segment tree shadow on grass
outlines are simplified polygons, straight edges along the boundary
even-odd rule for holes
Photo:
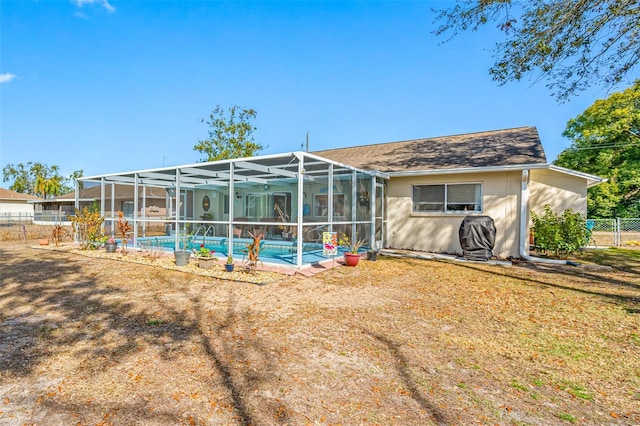
[[[158,337],[155,330],[139,325],[145,325],[148,319],[144,312],[136,312],[135,303],[127,298],[126,293],[114,287],[98,285],[95,277],[86,273],[82,263],[67,255],[49,252],[12,261],[4,265],[0,274],[0,293],[2,297],[2,315],[0,322],[0,331],[4,337],[0,347],[0,372],[7,372],[16,375],[29,375],[41,360],[61,348],[67,349],[83,341],[90,340],[96,343],[78,351],[77,356],[98,357],[108,357],[116,360],[135,351],[138,339],[154,345]],[[178,326],[163,330],[174,342],[189,339],[190,332]],[[121,337],[118,343],[108,345],[100,344],[109,339],[108,335],[114,332]],[[178,324],[183,318],[178,312]]]
[[[103,372],[104,367],[116,365],[125,357],[137,353],[142,344],[162,348],[168,345],[178,345],[189,340],[199,343],[230,396],[234,411],[241,424],[255,424],[246,403],[251,391],[270,377],[275,368],[265,345],[257,335],[242,333],[260,326],[251,322],[247,312],[238,312],[234,300],[230,299],[228,311],[217,309],[214,318],[206,318],[201,299],[203,290],[193,298],[189,306],[159,302],[168,321],[155,322],[154,317],[138,305],[126,285],[119,287],[105,283],[105,277],[92,271],[89,262],[66,253],[46,252],[36,256],[20,253],[3,262],[0,272],[0,374],[8,378],[30,378],[35,369],[48,358],[60,353],[72,351],[75,359],[83,359],[80,365],[86,378],[94,372]],[[287,423],[286,411],[279,402],[261,401],[259,410],[272,418]],[[171,412],[156,413],[158,419],[176,424],[182,421]],[[58,400],[59,410],[74,412],[72,406],[66,407]],[[123,406],[119,416],[126,415],[127,409]],[[0,258],[7,258],[8,254],[0,250]],[[229,335],[238,337],[242,344],[236,339],[228,339]],[[126,405],[115,400],[114,405]],[[133,412],[141,407],[131,406]],[[98,262],[110,262],[101,258]],[[258,368],[248,368],[249,364]]]
[[[363,332],[369,335],[384,345],[394,358],[393,366],[404,385],[408,390],[410,397],[439,425],[443,425],[454,424],[447,414],[437,407],[436,404],[427,399],[416,384],[414,379],[409,372],[411,366],[408,360],[402,353],[400,346],[387,337],[361,328]]]
[[[247,425],[256,424],[250,412],[262,412],[269,418],[273,418],[285,423],[288,421],[287,410],[279,403],[262,400],[252,408],[246,405],[252,398],[252,392],[270,380],[276,370],[268,346],[254,333],[261,327],[248,310],[237,309],[233,293],[230,290],[228,307],[225,313],[219,310],[207,312],[200,294],[192,300],[198,337],[205,353],[220,377],[232,400],[233,407],[240,424]]]
[[[458,263],[457,266],[495,275],[516,279],[537,285],[562,289],[605,298],[622,305],[630,313],[640,313],[640,285],[630,280],[607,276],[570,266],[539,264],[528,264],[522,267],[539,272],[538,278],[532,278],[516,273],[509,273],[505,268],[502,273],[495,269],[490,271],[485,268],[478,267],[468,263]],[[572,283],[572,285],[559,283],[552,278],[559,275],[566,279],[566,283]],[[592,285],[575,280],[577,276],[592,283]],[[601,287],[606,285],[606,290]],[[622,290],[628,289],[626,293]]]
[[[588,249],[577,254],[577,258],[579,262],[584,260],[590,262],[600,265],[610,265],[616,270],[617,270],[629,273],[640,274],[640,250],[635,249],[615,248],[610,248],[605,250],[593,249]]]

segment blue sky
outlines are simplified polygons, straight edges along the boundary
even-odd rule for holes
[[[255,139],[268,147],[263,154],[299,151],[308,131],[311,150],[316,150],[524,126],[537,126],[549,161],[570,144],[561,134],[567,121],[607,94],[599,88],[586,92],[566,104],[558,104],[543,84],[526,81],[499,86],[491,80],[487,70],[493,63],[491,52],[500,34],[493,28],[465,34],[444,45],[434,34],[433,9],[451,5],[446,1],[404,2],[252,2],[80,0],[68,1],[2,0],[0,4],[0,166],[36,161],[59,166],[64,175],[83,168],[85,176],[198,162],[203,156],[192,149],[199,139],[207,138],[207,126],[201,122],[218,104],[225,107],[235,104],[257,110]]]

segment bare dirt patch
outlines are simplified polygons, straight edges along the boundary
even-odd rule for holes
[[[378,257],[377,262],[362,262],[355,268],[340,267],[311,278],[284,275],[261,285],[175,271],[151,265],[88,257],[68,252],[36,250],[19,243],[0,243],[0,424],[93,425],[292,424],[640,424],[640,286],[636,267],[600,271],[567,267],[510,267]]]

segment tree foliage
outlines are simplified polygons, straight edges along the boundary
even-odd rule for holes
[[[193,149],[207,155],[202,161],[213,161],[254,156],[266,147],[254,141],[253,132],[257,129],[251,124],[251,120],[255,119],[257,115],[256,111],[252,109],[247,109],[234,105],[228,108],[227,112],[218,104],[210,115],[208,121],[204,119],[201,120],[209,126],[209,138],[204,140],[200,140]]]
[[[494,80],[502,84],[512,81],[519,81],[525,76],[536,72],[535,80],[545,79],[557,100],[564,100],[594,84],[602,84],[608,88],[624,80],[640,60],[640,6],[637,0],[543,0],[516,2],[509,0],[460,0],[454,7],[437,11],[436,21],[441,23],[436,31],[436,35],[451,34],[450,39],[467,30],[475,31],[487,23],[495,23],[505,36],[505,40],[496,44],[494,52],[495,62],[489,71]]]
[[[57,165],[49,166],[45,164],[37,162],[27,162],[26,164],[20,163],[16,165],[10,164],[6,165],[3,169],[3,182],[13,181],[9,188],[14,191],[39,196],[46,199],[51,196],[55,196],[75,190],[74,181],[83,176],[83,170],[74,171],[70,176],[66,178],[61,175]]]
[[[573,142],[569,148],[560,153],[554,164],[608,178],[608,181],[589,189],[588,204],[588,216],[592,218],[640,217],[640,80],[636,80],[633,86],[621,92],[614,93],[604,100],[598,100],[583,113],[569,121],[563,134]]]

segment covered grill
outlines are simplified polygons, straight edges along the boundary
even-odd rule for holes
[[[459,231],[459,238],[463,253],[464,258],[470,260],[480,260],[485,261],[490,259],[493,255],[492,251],[495,243],[496,230],[493,219],[488,216],[467,216],[462,222]]]

